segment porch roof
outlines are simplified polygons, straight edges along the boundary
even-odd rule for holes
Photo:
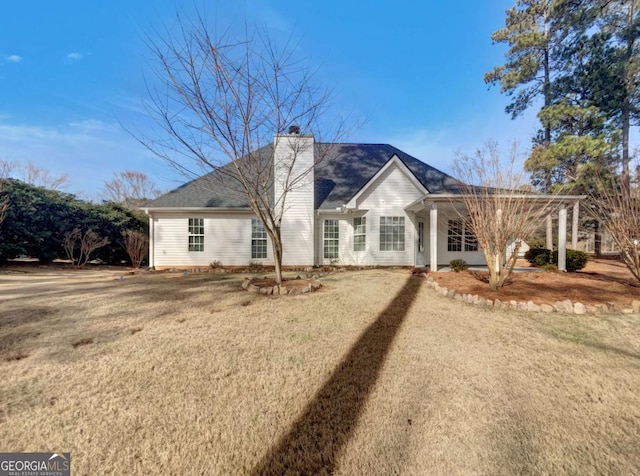
[[[424,209],[428,205],[435,203],[464,203],[464,198],[476,196],[472,194],[441,193],[443,194],[428,194],[416,200],[405,207],[405,210],[414,212]],[[519,198],[524,198],[533,202],[544,204],[556,203],[557,204],[578,202],[586,198],[586,195],[568,195],[546,194],[533,194],[527,193],[518,195]],[[500,196],[500,194],[495,194],[492,196]],[[487,195],[488,198],[493,195]]]

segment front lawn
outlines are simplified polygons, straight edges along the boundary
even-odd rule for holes
[[[587,316],[526,314],[476,307],[443,298],[405,270],[377,270],[335,273],[322,279],[322,291],[304,296],[261,296],[241,290],[241,274],[150,274],[119,279],[113,271],[36,271],[0,272],[0,451],[71,451],[73,474],[281,474],[286,467],[302,473],[367,474],[633,474],[640,465],[640,319],[631,315]]]

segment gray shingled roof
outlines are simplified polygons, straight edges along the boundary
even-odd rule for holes
[[[430,193],[460,193],[461,189],[459,181],[388,144],[316,144],[326,155],[315,169],[315,209],[334,209],[345,204],[395,155],[400,159]],[[209,173],[149,202],[144,206],[149,208],[160,207],[182,208],[191,207],[213,207],[232,208],[249,207],[248,201],[239,190],[239,184],[235,188],[237,193],[230,192],[229,185],[234,181],[220,171]],[[270,166],[273,146],[268,144],[257,152],[264,160],[264,167]],[[271,186],[269,193],[274,193]]]

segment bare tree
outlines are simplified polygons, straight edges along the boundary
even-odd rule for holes
[[[127,229],[122,232],[124,248],[130,259],[133,268],[139,268],[142,262],[148,253],[149,239],[147,234],[138,230]]]
[[[64,237],[63,245],[68,258],[76,267],[84,267],[89,260],[92,253],[96,250],[109,244],[110,240],[107,238],[102,238],[96,233],[90,229],[83,233],[79,228],[75,228],[71,232],[67,232]]]
[[[146,201],[157,197],[163,193],[162,191],[157,188],[155,182],[148,177],[145,173],[130,170],[126,170],[122,172],[115,173],[112,180],[104,182],[103,196],[108,200],[120,203],[129,208],[135,208],[140,206]]]
[[[4,160],[0,160],[0,176],[7,178],[13,175],[16,178],[28,184],[38,187],[42,187],[51,190],[60,190],[67,186],[69,178],[68,174],[56,175],[45,168],[37,165],[30,161],[23,163],[17,163],[13,161]]]
[[[468,227],[475,237],[479,246],[483,251],[489,271],[489,284],[492,290],[499,290],[512,273],[517,259],[520,241],[530,239],[539,227],[552,200],[549,195],[536,196],[525,192],[522,186],[528,181],[519,168],[517,144],[513,144],[505,161],[501,160],[497,142],[489,142],[483,150],[477,150],[473,156],[460,156],[454,165],[455,173],[459,179],[463,181],[461,198],[467,210],[459,212]],[[515,240],[515,245],[510,247],[511,251],[507,256],[507,246]]]
[[[162,129],[162,139],[154,141],[142,140],[148,148],[182,172],[191,177],[213,171],[210,185],[230,195],[241,196],[263,224],[272,243],[277,283],[282,281],[282,256],[281,223],[289,192],[302,184],[314,165],[302,168],[297,159],[304,151],[292,144],[288,158],[277,157],[287,170],[274,178],[274,154],[281,136],[292,125],[299,125],[298,131],[316,136],[314,161],[319,162],[342,131],[342,122],[332,121],[330,140],[322,140],[320,118],[329,105],[329,94],[314,84],[310,69],[295,59],[295,45],[287,44],[281,49],[265,34],[252,36],[246,34],[239,40],[211,32],[202,16],[198,14],[194,22],[178,17],[178,28],[165,34],[163,39],[150,41],[152,50],[159,66],[156,71],[164,87],[151,91],[150,111]],[[279,181],[281,193],[276,197],[272,190],[275,179]]]
[[[630,182],[628,177],[623,172],[622,176],[605,179],[599,177],[597,191],[592,195],[591,207],[587,207],[587,212],[596,220],[600,222],[620,251],[621,258],[634,277],[640,281],[640,192],[636,181]]]

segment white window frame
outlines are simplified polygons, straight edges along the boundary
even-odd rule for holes
[[[424,252],[424,231],[425,229],[423,220],[419,220],[418,223],[418,251],[420,252]]]
[[[469,228],[469,226],[465,219],[449,219],[447,225],[447,252],[475,252],[479,250],[477,240]]]
[[[353,217],[353,234],[354,238],[353,245],[353,251],[356,252],[362,251],[366,251],[366,217]]]
[[[188,252],[204,252],[204,218],[188,218]]]
[[[330,260],[339,259],[339,220],[335,219],[325,219],[323,222],[323,258]]]
[[[251,259],[267,259],[268,250],[267,243],[267,233],[261,220],[257,218],[251,218],[251,228],[252,232],[251,239]]]
[[[405,216],[380,216],[380,251],[405,251]]]

